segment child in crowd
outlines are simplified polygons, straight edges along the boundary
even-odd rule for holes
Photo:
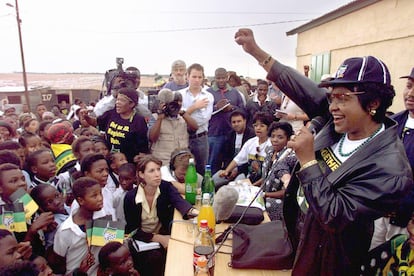
[[[33,264],[34,264],[36,268],[39,272],[38,276],[50,276],[54,275],[52,270],[48,264],[47,260],[43,257],[38,255],[32,255],[30,259]]]
[[[189,165],[189,159],[194,157],[188,148],[178,148],[172,151],[169,165],[165,165],[161,167],[161,174],[162,180],[164,180],[172,183],[183,196],[185,193],[185,177],[186,171]],[[197,182],[199,187],[201,187],[203,176],[197,173]]]
[[[39,184],[35,187],[34,187],[30,194],[31,196],[39,206],[39,213],[48,212],[53,213],[55,223],[59,226],[62,223],[68,218],[69,209],[66,209],[64,205],[64,199],[62,195],[54,186],[46,184]],[[46,244],[45,247],[47,251],[53,244],[56,230],[47,233],[45,233],[45,240]]]
[[[56,165],[54,159],[50,150],[48,149],[41,149],[31,153],[30,153],[26,159],[25,169],[28,171],[31,177],[31,182],[27,183],[29,188],[33,188],[41,183],[46,184],[56,185],[58,180],[55,176],[56,170]]]
[[[24,148],[25,152],[25,156],[27,156],[31,153],[42,148],[43,147],[41,139],[38,135],[33,133],[27,132],[23,133],[22,133],[19,138],[19,142]]]
[[[131,190],[135,187],[137,182],[135,165],[130,163],[125,163],[120,166],[118,170],[119,176],[119,181],[120,185],[115,192],[113,196],[113,205],[115,209],[115,212],[117,220],[126,223],[125,219],[124,208],[124,199],[127,192]]]
[[[104,156],[100,154],[89,154],[82,160],[81,165],[81,170],[80,175],[90,177],[96,180],[100,184],[102,189],[103,203],[103,208],[97,216],[111,215],[113,220],[116,220],[115,210],[113,206],[113,194],[110,190],[105,187],[107,183],[109,171],[108,165],[106,160]],[[73,212],[78,208],[78,204],[75,200],[71,207],[71,212]]]
[[[90,126],[88,127],[84,127],[77,129],[76,129],[74,133],[79,136],[85,136],[90,137],[94,136],[99,135],[99,131],[94,127]]]
[[[23,127],[23,131],[25,132],[29,132],[34,134],[38,134],[39,125],[39,121],[36,119],[32,118],[24,122]]]
[[[0,164],[9,163],[16,165],[16,166],[20,166],[20,160],[14,152],[10,150],[0,150]]]
[[[123,164],[128,163],[126,156],[123,153],[119,152],[111,152],[108,156],[108,162],[110,170],[109,173],[108,182],[106,186],[110,191],[115,192],[115,190],[119,187],[119,183],[118,168]]]
[[[66,203],[69,207],[73,201],[72,189],[72,185],[74,181],[74,176],[73,178],[75,172],[80,172],[80,163],[86,155],[94,153],[94,146],[91,140],[87,137],[81,136],[74,141],[71,146],[73,154],[77,160],[76,164],[71,168],[65,172],[58,175],[58,181],[57,186],[59,191],[63,193],[66,199]]]
[[[42,143],[43,145],[48,144],[50,148],[50,142],[46,136],[47,132],[47,129],[52,125],[52,121],[49,121],[45,120],[47,121],[42,121],[39,125],[38,134],[42,141]]]
[[[15,232],[14,235],[18,241],[30,241],[34,252],[44,253],[44,249],[42,241],[42,230],[47,232],[52,231],[56,228],[56,226],[52,212],[45,212],[27,222],[27,232]],[[27,185],[24,176],[18,166],[8,163],[0,164],[0,204],[9,204],[13,203],[10,196],[20,188],[27,191]]]
[[[101,248],[98,256],[99,262],[99,276],[108,276],[110,275],[115,276],[140,276],[139,271],[135,270],[132,258],[129,250],[127,246],[122,244],[118,242],[110,242]]]
[[[19,163],[15,163],[15,158],[11,156],[11,159],[7,159],[7,155],[10,155],[6,153],[4,154],[7,154],[2,157],[5,158],[0,164],[7,163],[12,163],[18,165],[22,172],[26,180],[26,183],[30,183],[30,177],[29,173],[25,170],[24,171],[25,160],[26,158],[24,148],[18,142],[12,141],[6,141],[2,143],[0,143],[0,151],[7,150],[5,151],[9,151],[12,153],[19,159]]]
[[[101,210],[103,206],[103,200],[100,183],[95,179],[88,177],[82,177],[73,182],[73,193],[75,198],[79,205],[78,209],[73,212],[59,227],[55,236],[53,248],[54,254],[49,258],[49,262],[56,273],[65,273],[65,275],[71,275],[77,273],[87,273],[87,275],[96,275],[98,263],[97,258],[100,248],[95,246],[89,246],[86,237],[86,224],[93,219],[94,212]]]
[[[17,142],[13,141],[7,141],[0,143],[0,150],[9,150],[13,152],[18,156],[20,160],[20,165],[18,166],[22,169],[24,165],[25,161],[25,151],[22,145]]]
[[[95,153],[98,153],[104,155],[105,157],[108,156],[111,147],[110,146],[105,139],[100,136],[94,136],[91,138],[94,144],[95,149]]]

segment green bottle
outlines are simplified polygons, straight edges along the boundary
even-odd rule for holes
[[[206,193],[210,194],[210,203],[212,206],[214,199],[215,189],[215,185],[213,180],[212,178],[211,167],[210,165],[206,165],[204,177],[203,178],[201,190],[202,190],[202,194]]]
[[[185,177],[185,198],[190,204],[194,205],[197,193],[197,189],[198,185],[197,180],[198,179],[196,170],[193,157],[192,159],[191,157],[189,160],[189,165],[186,172]]]

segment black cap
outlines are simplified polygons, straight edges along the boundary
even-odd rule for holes
[[[387,67],[382,61],[375,57],[371,56],[366,56],[364,57],[356,57],[350,58],[346,60],[341,64],[336,73],[334,77],[321,82],[318,87],[327,87],[336,85],[340,85],[366,83],[370,82],[373,83],[380,83],[390,87],[391,81],[390,74]]]

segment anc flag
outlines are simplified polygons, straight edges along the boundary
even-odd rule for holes
[[[24,209],[23,203],[19,202],[14,203],[2,205],[0,207],[0,229],[5,229],[14,232],[27,232],[27,227]]]
[[[26,219],[30,219],[35,212],[39,209],[39,207],[35,201],[32,198],[23,188],[20,188],[11,195],[10,196],[10,200],[13,202],[19,202],[23,203],[25,214]]]
[[[113,221],[106,217],[104,218],[100,218],[92,221],[91,223],[87,224],[87,239],[89,245],[99,246],[103,246],[107,243],[113,241],[117,241],[123,243],[124,235],[124,230],[125,226],[124,223],[117,221]]]

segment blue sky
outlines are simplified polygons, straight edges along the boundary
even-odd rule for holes
[[[350,2],[349,0],[258,0],[254,1],[226,0],[199,1],[183,0],[164,1],[158,0],[121,0],[115,1],[101,0],[19,0],[19,4],[26,68],[27,72],[57,73],[76,72],[92,72],[101,73],[115,66],[115,57],[124,57],[126,66],[137,66],[144,74],[169,74],[171,62],[177,59],[183,59],[188,65],[197,62],[205,67],[206,74],[211,76],[218,66],[235,71],[240,75],[261,78],[265,76],[263,69],[234,42],[234,34],[237,29],[245,26],[253,29],[259,44],[282,62],[294,67],[296,63],[295,54],[296,36],[286,36],[286,32],[311,20]],[[0,31],[1,35],[0,72],[4,73],[22,70],[15,10],[5,3],[15,4],[14,0],[0,0]]]

